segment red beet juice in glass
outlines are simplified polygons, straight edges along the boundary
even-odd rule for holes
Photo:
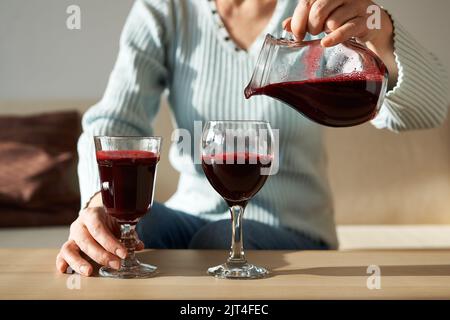
[[[108,214],[116,218],[121,222],[133,224],[149,210],[152,202],[157,163],[159,159],[158,155],[152,152],[144,151],[98,151],[96,153],[101,185],[102,200]]]
[[[262,174],[262,169],[271,167],[272,161],[272,157],[268,155],[262,155],[246,152],[237,152],[235,153],[221,153],[213,155],[202,155],[202,166],[207,178],[216,191],[226,200],[229,206],[240,205],[245,205],[262,187],[269,176]]]

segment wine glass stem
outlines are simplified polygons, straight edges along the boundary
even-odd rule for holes
[[[121,240],[119,240],[123,243],[127,250],[127,256],[126,258],[121,260],[121,268],[128,268],[133,266],[136,264],[135,249],[136,244],[135,231],[135,225],[126,224],[122,224],[120,225],[121,231]]]
[[[230,208],[232,219],[232,241],[230,253],[228,260],[229,263],[245,263],[246,261],[244,252],[243,247],[243,240],[242,219],[244,211],[243,206],[235,205]]]

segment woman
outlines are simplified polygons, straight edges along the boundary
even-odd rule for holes
[[[367,29],[369,0],[142,0],[135,3],[122,33],[119,55],[103,99],[88,111],[83,118],[83,133],[79,141],[79,173],[83,206],[78,219],[71,226],[69,239],[62,247],[56,262],[58,270],[64,272],[68,266],[86,276],[94,270],[82,252],[99,264],[119,268],[119,257],[126,256],[126,250],[117,239],[117,224],[102,208],[98,176],[92,142],[93,135],[152,135],[151,121],[157,115],[161,93],[168,88],[170,104],[177,126],[193,132],[194,121],[206,121],[212,119],[261,119],[269,121],[274,128],[280,129],[280,171],[269,179],[265,186],[250,203],[246,210],[244,243],[247,249],[325,249],[337,247],[331,196],[327,180],[325,154],[322,139],[322,127],[304,118],[291,109],[272,99],[261,96],[245,100],[242,92],[250,77],[265,34],[279,32],[282,24],[299,39],[326,32],[321,45],[331,46],[356,36],[381,58],[390,70],[389,91],[379,114],[372,122],[376,127],[400,131],[438,126],[446,116],[448,102],[444,72],[436,59],[416,42],[386,11],[381,10],[381,29]],[[191,158],[182,157],[176,146],[172,145],[169,159],[181,175],[177,193],[165,204],[155,203],[151,214],[144,217],[138,225],[139,248],[225,248],[229,246],[230,226],[226,204],[207,182],[200,167]]]

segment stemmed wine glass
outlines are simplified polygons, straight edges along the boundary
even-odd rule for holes
[[[130,137],[96,136],[94,139],[101,186],[101,195],[106,212],[119,221],[121,233],[121,241],[127,249],[127,257],[121,260],[121,264],[118,270],[104,266],[99,271],[100,276],[116,278],[144,278],[152,276],[155,272],[157,267],[139,262],[135,256],[136,239],[135,234],[135,227],[140,218],[150,210],[153,199],[157,165],[160,155],[161,137]]]
[[[202,136],[202,168],[208,180],[213,187],[224,199],[230,207],[232,226],[232,237],[230,254],[226,263],[208,269],[209,274],[219,278],[243,279],[260,278],[267,276],[269,272],[264,268],[248,263],[243,250],[243,237],[242,220],[245,207],[250,200],[263,186],[271,172],[274,154],[274,142],[272,130],[268,122],[260,121],[209,121],[205,126]]]

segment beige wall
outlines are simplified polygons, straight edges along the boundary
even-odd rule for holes
[[[86,100],[96,100],[101,96],[116,56],[118,47],[118,37],[133,0],[40,0],[36,1],[24,0],[0,0],[0,100]],[[81,30],[70,30],[66,27],[67,7],[72,4],[78,4],[81,9]]]
[[[72,109],[85,110],[101,97],[117,53],[119,34],[133,0],[42,0],[38,1],[20,0],[0,0],[0,114],[26,114],[49,110]],[[400,136],[385,132],[379,132],[369,126],[364,126],[355,129],[327,130],[330,155],[330,169],[331,183],[335,190],[338,223],[419,223],[450,222],[449,204],[440,200],[450,198],[449,179],[450,147],[448,126],[439,130]],[[438,55],[450,71],[450,44],[448,40],[450,29],[450,20],[447,16],[450,11],[450,1],[446,0],[385,0],[380,2],[394,14],[425,46]],[[177,176],[167,160],[160,163],[156,198],[161,201],[167,199],[174,190]],[[170,140],[171,126],[168,108],[164,105],[155,123],[156,133],[165,137],[163,159],[167,159],[168,144]],[[80,5],[82,16],[82,30],[68,31],[65,24],[67,6],[75,2]],[[410,162],[412,166],[402,165],[398,161]]]
[[[119,34],[133,0],[41,0],[37,1],[23,0],[0,0],[0,101],[11,100],[97,100],[102,94],[117,53]],[[450,29],[450,20],[448,16],[450,9],[450,0],[383,0],[379,2],[385,5],[420,41],[439,56],[450,71],[450,44],[448,40]],[[81,30],[68,30],[65,24],[67,16],[66,11],[67,6],[74,3],[81,7]]]

